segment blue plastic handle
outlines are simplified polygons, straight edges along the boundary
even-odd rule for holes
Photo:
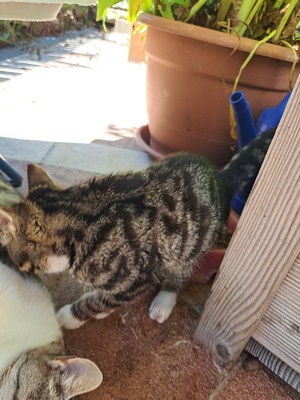
[[[9,164],[1,154],[0,156],[0,170],[2,170],[7,177],[8,182],[12,185],[12,186],[17,187],[21,186],[23,180],[22,176],[17,173]]]
[[[238,147],[240,149],[246,145],[257,136],[259,132],[257,131],[252,114],[250,108],[249,104],[243,92],[241,91],[235,91],[230,97],[230,102],[233,108],[236,123],[237,131]]]

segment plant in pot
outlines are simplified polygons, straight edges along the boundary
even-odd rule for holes
[[[249,102],[255,121],[265,108],[279,103],[290,90],[300,70],[298,44],[300,36],[300,1],[294,0],[129,0],[129,20],[133,22],[138,14],[138,21],[147,25],[147,35],[146,50],[148,55],[147,66],[147,95],[148,125],[139,129],[138,136],[139,142],[145,150],[155,158],[159,158],[171,152],[185,150],[205,155],[220,168],[231,158],[235,148],[235,141],[230,134],[230,114],[229,97],[233,90],[235,79],[239,77],[238,90],[243,90]],[[99,0],[98,9],[98,18],[105,16],[107,8],[119,0]],[[251,52],[255,53],[247,66],[243,65]],[[297,63],[292,77],[293,62]],[[239,75],[241,67],[244,71]]]

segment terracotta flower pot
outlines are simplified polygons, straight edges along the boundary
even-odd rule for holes
[[[255,45],[256,41],[196,26],[146,14],[142,14],[139,18],[140,22],[148,24],[146,50],[148,55],[147,68],[147,106],[150,136],[148,146],[161,156],[177,151],[189,151],[205,155],[220,168],[231,158],[233,142],[229,133],[229,99],[235,79],[243,62]],[[249,102],[255,121],[264,108],[277,105],[289,91],[288,83],[293,57],[291,49],[271,44],[264,44],[259,49],[242,74],[238,88],[244,92]],[[300,70],[299,62],[294,75],[294,82]]]
[[[202,261],[198,264],[192,279],[195,283],[206,284],[213,280],[219,270],[221,264],[225,255],[228,246],[221,246],[223,247],[214,248],[208,253],[204,257]],[[237,225],[239,217],[240,216],[231,209],[227,223],[228,230],[231,237]]]

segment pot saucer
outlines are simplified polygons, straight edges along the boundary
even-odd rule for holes
[[[167,155],[164,155],[153,149],[150,145],[150,134],[148,125],[144,125],[139,128],[138,129],[136,133],[136,140],[139,147],[147,153],[153,158],[157,160],[164,158]]]

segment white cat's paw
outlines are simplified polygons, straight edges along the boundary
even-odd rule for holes
[[[160,323],[164,322],[170,315],[174,306],[175,307],[177,294],[175,292],[161,291],[156,295],[156,296],[152,302],[149,311],[150,318]]]
[[[77,329],[83,325],[84,325],[86,321],[81,321],[74,317],[71,311],[71,305],[69,304],[63,307],[58,311],[56,315],[58,322],[60,326],[65,328],[66,329]]]

